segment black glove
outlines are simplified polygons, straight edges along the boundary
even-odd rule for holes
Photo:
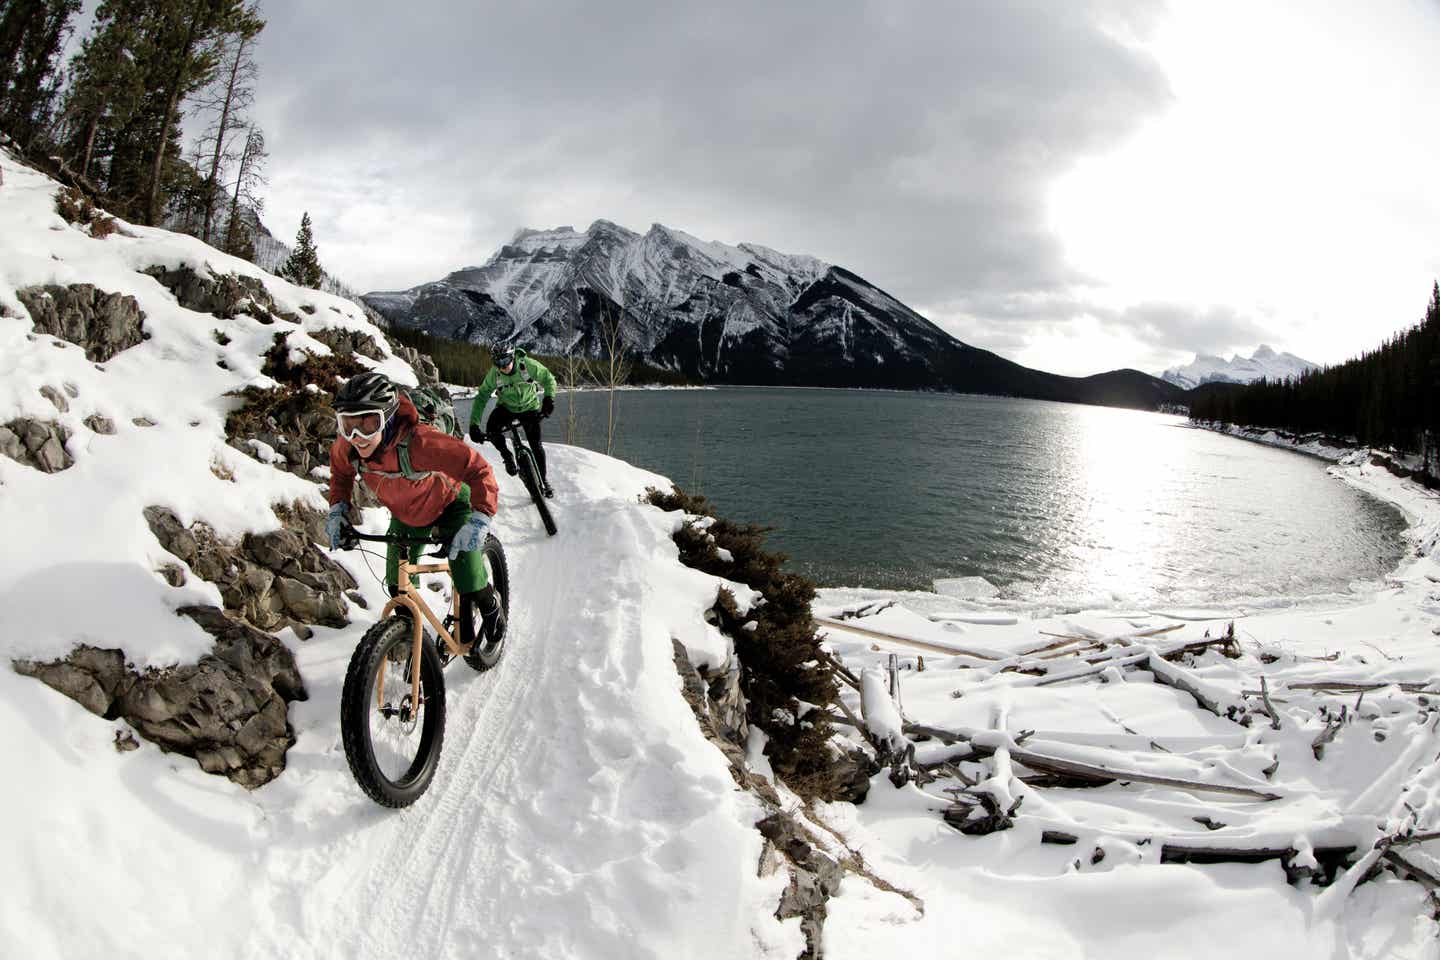
[[[546,395],[542,400],[541,411],[542,418],[547,418],[553,414],[555,406],[553,396]]]
[[[477,444],[482,444],[486,438],[486,433],[481,429],[480,424],[472,423],[469,428],[469,436],[472,441]]]

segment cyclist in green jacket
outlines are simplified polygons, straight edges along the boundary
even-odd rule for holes
[[[553,490],[546,478],[546,459],[541,440],[541,419],[553,414],[556,382],[552,373],[542,364],[518,348],[497,347],[492,354],[494,364],[480,385],[471,412],[469,436],[477,444],[488,438],[500,451],[506,471],[512,476],[517,473],[517,466],[502,431],[511,422],[518,421],[524,429],[538,466],[544,495],[553,497]],[[479,423],[486,401],[492,393],[498,394],[497,402],[482,431]]]

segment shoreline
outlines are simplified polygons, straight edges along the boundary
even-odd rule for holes
[[[1031,622],[1081,615],[1121,618],[1139,616],[1191,620],[1261,619],[1338,604],[1352,609],[1376,601],[1383,592],[1394,587],[1440,547],[1440,496],[1417,481],[1397,474],[1372,461],[1372,450],[1358,446],[1341,446],[1332,442],[1337,439],[1316,434],[1296,438],[1275,430],[1258,430],[1191,421],[1185,426],[1289,451],[1328,462],[1327,474],[1396,509],[1405,525],[1399,534],[1401,553],[1397,564],[1376,578],[1355,581],[1347,593],[1262,596],[1248,596],[1224,602],[1205,596],[1192,603],[1165,603],[1146,606],[1090,605],[1077,598],[1041,605],[1014,598],[984,597],[961,598],[933,590],[909,590],[846,585],[817,587],[817,600],[826,606],[843,597],[842,605],[851,605],[859,598],[872,598],[923,609],[951,607],[979,614],[991,614]],[[1368,591],[1356,591],[1355,584],[1374,588]]]

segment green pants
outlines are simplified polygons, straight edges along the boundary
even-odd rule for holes
[[[425,537],[435,528],[445,537],[453,536],[468,520],[472,512],[468,485],[462,485],[456,498],[429,527],[412,527],[392,518],[388,533],[393,536]],[[450,573],[457,592],[464,594],[482,590],[489,582],[481,550],[462,552],[450,564]],[[391,543],[387,548],[386,567],[386,581],[393,593],[398,585],[398,569],[401,547]],[[411,562],[418,561],[426,548],[423,544],[407,548]],[[411,577],[412,584],[418,585],[418,578]]]

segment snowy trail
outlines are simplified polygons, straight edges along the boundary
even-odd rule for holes
[[[447,669],[447,736],[440,769],[427,795],[405,812],[371,809],[351,782],[338,743],[338,718],[321,722],[334,741],[323,754],[296,757],[301,781],[308,761],[321,762],[351,825],[307,845],[309,805],[277,810],[256,905],[264,935],[244,951],[256,956],[296,952],[338,956],[378,956],[413,950],[427,956],[507,956],[641,957],[721,955],[752,940],[750,899],[764,883],[737,875],[758,859],[759,840],[721,762],[696,764],[694,721],[676,713],[674,724],[656,723],[650,679],[657,655],[669,671],[671,629],[654,614],[650,567],[668,544],[668,528],[655,511],[636,504],[633,491],[576,489],[594,471],[583,451],[552,452],[560,535],[548,539],[517,481],[502,481],[502,533],[512,574],[511,627],[506,654],[496,669],[478,677],[458,660]],[[325,689],[311,700],[336,715],[337,700]],[[726,849],[709,842],[717,829],[734,833]],[[672,680],[673,703],[685,709]]]

